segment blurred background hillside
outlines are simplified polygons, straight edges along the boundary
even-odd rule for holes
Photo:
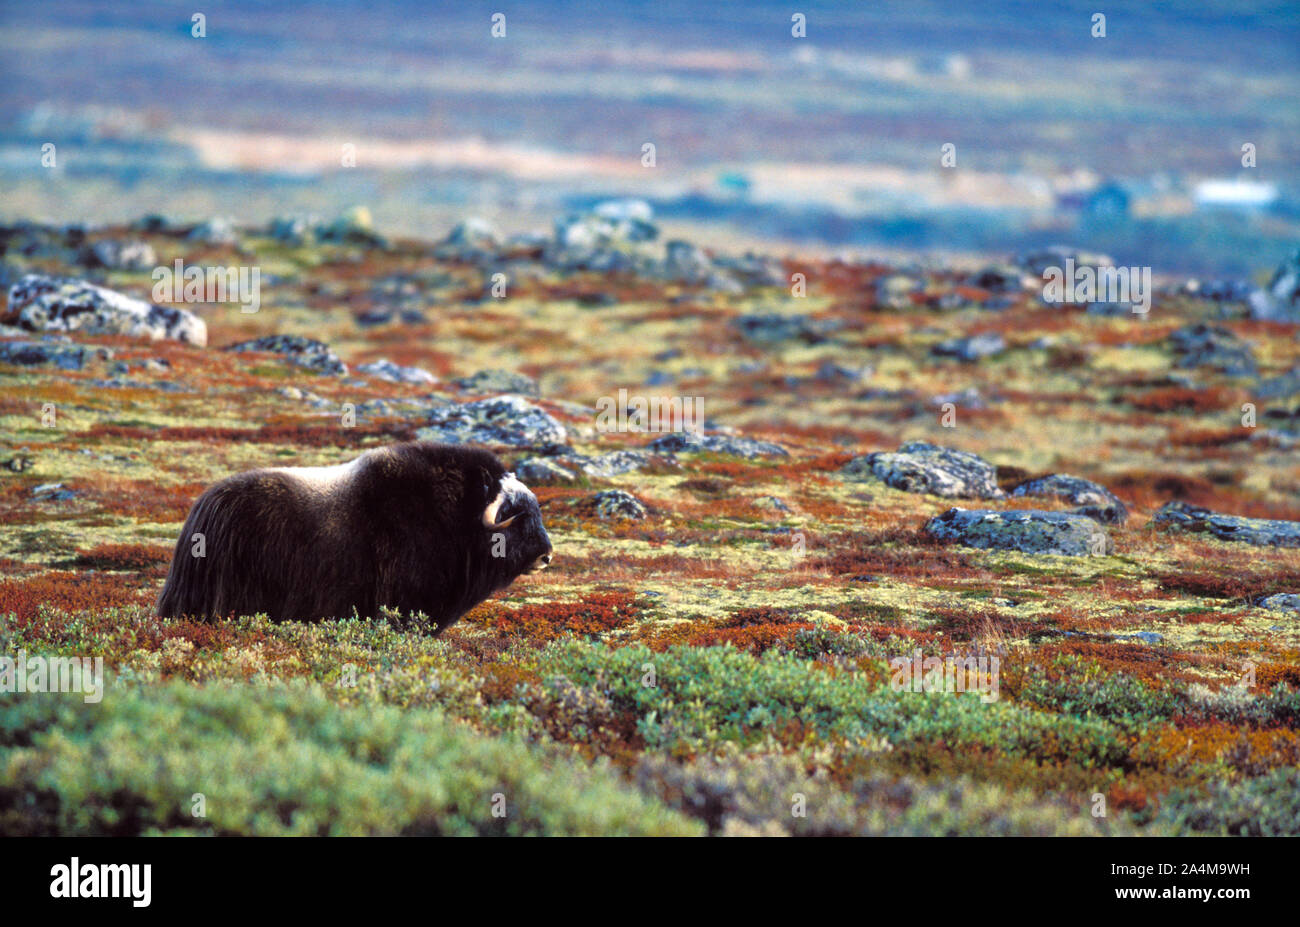
[[[0,218],[100,223],[157,213],[183,221],[224,215],[244,224],[292,214],[328,216],[365,204],[384,233],[436,238],[466,215],[482,215],[509,232],[545,229],[557,215],[613,195],[646,198],[665,229],[721,248],[759,245],[770,251],[962,255],[1003,254],[1063,241],[1107,251],[1120,263],[1153,265],[1157,272],[1252,277],[1268,274],[1300,237],[1300,6],[1289,3],[1179,2],[1107,5],[1106,38],[1091,36],[1093,4],[1016,2],[769,3],[338,3],[205,2],[206,37],[191,36],[193,8],[145,0],[125,5],[50,0],[0,5]],[[807,16],[806,38],[791,37],[793,12]],[[41,166],[41,145],[57,146],[57,167]],[[491,36],[492,13],[506,14],[506,37]],[[944,144],[955,145],[956,167],[939,165]],[[1256,146],[1257,167],[1241,166],[1246,143]],[[655,166],[641,163],[645,143],[655,145]]]

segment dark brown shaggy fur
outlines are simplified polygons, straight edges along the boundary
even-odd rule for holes
[[[510,584],[518,575],[549,562],[550,545],[536,500],[527,490],[508,495],[497,519],[518,515],[508,527],[492,530],[482,524],[484,508],[499,494],[506,470],[494,455],[482,449],[414,442],[367,452],[338,488],[326,493],[290,473],[261,469],[226,478],[205,491],[193,507],[182,530],[157,608],[160,615],[210,618],[263,613],[275,621],[377,616],[380,606],[429,615],[441,631],[494,592]],[[205,556],[192,555],[196,534],[204,536]]]

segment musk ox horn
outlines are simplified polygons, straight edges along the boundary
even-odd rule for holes
[[[485,509],[483,513],[482,520],[484,526],[490,529],[499,529],[509,526],[518,516],[513,516],[501,522],[496,522],[496,517],[500,507],[504,504],[505,498],[505,494],[503,490],[489,504]]]

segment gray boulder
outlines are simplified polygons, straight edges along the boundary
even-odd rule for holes
[[[516,464],[514,470],[518,479],[529,485],[548,485],[568,483],[575,481],[576,477],[574,473],[548,458],[535,457],[524,459]]]
[[[778,444],[737,436],[710,434],[703,434],[696,432],[674,432],[661,437],[648,444],[648,450],[662,454],[695,453],[715,453],[741,457],[749,459],[789,457],[789,452]]]
[[[1296,612],[1300,616],[1300,593],[1281,593],[1268,596],[1261,599],[1256,603],[1257,606],[1268,610]]]
[[[565,443],[567,436],[564,426],[547,412],[518,395],[504,395],[461,404],[452,404],[433,408],[428,415],[428,425],[417,430],[418,438],[448,443],[471,443],[531,447]]]
[[[1070,556],[1099,556],[1111,554],[1114,545],[1101,526],[1090,518],[1078,514],[1032,510],[971,510],[953,508],[929,520],[925,526],[925,532],[940,540],[981,549],[1004,549],[1036,554],[1050,554]]]
[[[853,480],[878,479],[895,489],[952,498],[1001,498],[1006,495],[997,485],[995,467],[974,454],[921,441],[905,443],[897,452],[877,452],[853,459],[841,471],[846,478]]]
[[[798,340],[808,343],[822,342],[842,325],[837,319],[813,319],[805,315],[788,315],[773,313],[755,313],[738,316],[730,323],[745,339],[764,344],[778,344],[784,342]]]
[[[1106,488],[1091,481],[1065,474],[1054,474],[1030,480],[1015,486],[1011,491],[1011,495],[1016,497],[1035,496],[1052,496],[1061,498],[1079,507],[1075,512],[1103,523],[1122,524],[1128,519],[1128,511],[1123,502]]]
[[[932,347],[932,353],[938,356],[954,357],[966,362],[974,362],[1000,353],[1006,349],[1006,343],[1000,334],[987,333],[966,337],[960,337],[946,340]]]
[[[346,366],[327,344],[304,336],[283,334],[264,337],[227,346],[222,350],[236,353],[263,352],[279,354],[287,360],[320,375],[339,376],[346,375],[348,371]]]
[[[591,499],[598,516],[603,519],[625,519],[640,520],[647,518],[647,511],[644,505],[632,495],[622,490],[607,490],[595,494]]]
[[[231,245],[238,245],[239,239],[233,221],[224,217],[214,217],[201,223],[192,230],[187,237],[191,241],[203,244],[224,246]]]
[[[915,278],[904,274],[890,274],[875,281],[875,304],[882,308],[899,311],[914,308],[913,294],[923,291],[923,284]]]
[[[9,293],[9,313],[15,314],[18,327],[31,331],[76,332],[87,335],[121,335],[176,340],[201,346],[207,342],[206,324],[198,316],[187,310],[155,305],[81,280],[28,273],[11,287]]]
[[[1263,290],[1252,293],[1248,301],[1251,318],[1271,321],[1300,322],[1300,248],[1295,253],[1278,268],[1268,286]]]
[[[360,365],[356,369],[358,373],[386,381],[416,385],[424,385],[436,382],[436,378],[430,373],[422,368],[401,366],[386,359],[379,359],[372,362]]]
[[[500,230],[488,220],[480,217],[469,217],[457,224],[443,241],[439,243],[434,252],[440,257],[458,260],[479,260],[493,256],[500,250],[503,240]]]
[[[121,241],[109,239],[96,242],[87,250],[86,261],[88,266],[117,270],[137,271],[153,268],[157,263],[155,251],[148,243],[140,241]]]
[[[66,370],[81,370],[90,362],[108,360],[114,356],[110,348],[100,346],[73,344],[66,338],[38,341],[27,340],[13,341],[0,341],[0,364],[10,364],[18,366],[40,366],[49,365]]]
[[[1232,376],[1254,376],[1257,370],[1256,360],[1249,345],[1242,341],[1231,331],[1221,326],[1206,324],[1196,324],[1183,327],[1171,333],[1169,340],[1177,358],[1176,367],[1185,368],[1210,367]]]
[[[1180,501],[1173,501],[1160,508],[1152,518],[1155,523],[1169,528],[1209,534],[1221,540],[1245,543],[1249,545],[1291,548],[1300,546],[1300,522],[1294,521],[1249,518],[1218,513]]]
[[[511,371],[497,369],[477,371],[473,376],[456,379],[453,383],[464,391],[475,393],[512,393],[536,398],[540,396],[540,389],[537,381],[526,375]]]

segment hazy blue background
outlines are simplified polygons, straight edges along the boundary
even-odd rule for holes
[[[485,215],[511,231],[544,227],[557,213],[602,196],[635,195],[652,201],[661,219],[720,245],[770,242],[770,247],[997,254],[1057,241],[1075,242],[1160,271],[1251,276],[1267,272],[1300,238],[1300,5],[1292,3],[681,3],[341,3],[4,3],[0,11],[0,182],[5,220],[125,221],[151,211],[187,220],[219,214],[250,223],[294,213],[328,216],[356,203],[367,205],[382,231],[437,237],[468,213]],[[1264,205],[1204,203],[1201,183],[1218,179],[1272,185]],[[207,15],[207,38],[190,37],[194,6]],[[40,145],[57,144],[59,168],[41,168]],[[791,38],[791,13],[807,15],[807,39]],[[1091,14],[1107,13],[1107,38],[1091,37]],[[940,147],[956,145],[957,168],[939,168]],[[490,37],[492,12],[507,16],[506,38]],[[1244,142],[1257,145],[1257,168],[1240,166]],[[641,167],[643,143],[656,145],[656,167]],[[355,145],[356,168],[341,166],[342,145]]]

